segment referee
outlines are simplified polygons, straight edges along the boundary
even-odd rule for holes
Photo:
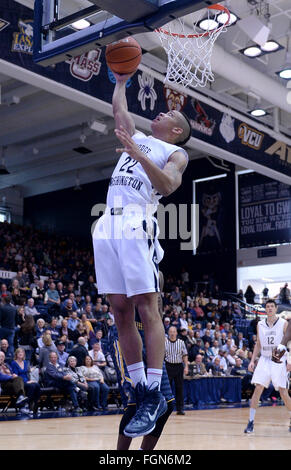
[[[171,386],[174,379],[175,389],[175,395],[176,403],[177,415],[183,415],[186,413],[183,411],[184,403],[184,383],[183,374],[188,375],[188,356],[186,347],[184,341],[180,339],[177,339],[177,328],[174,326],[170,326],[168,333],[168,339],[166,336],[165,343],[165,362],[169,380]],[[183,362],[185,367],[183,367]]]

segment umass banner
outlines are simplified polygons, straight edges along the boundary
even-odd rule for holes
[[[277,141],[242,121],[237,120],[184,94],[178,93],[146,73],[138,71],[127,84],[128,89],[127,93],[129,110],[134,113],[152,120],[158,113],[174,109],[185,111],[191,120],[192,130],[192,135],[197,138],[276,171],[291,177],[291,148],[284,143]],[[65,62],[54,66],[44,67],[34,64],[32,59],[33,47],[33,11],[12,0],[0,0],[0,58],[58,82],[105,101],[111,103],[115,80],[105,62],[105,48],[97,48],[79,56],[72,58]]]
[[[291,186],[282,183],[254,173],[239,175],[239,220],[240,248],[280,243],[291,242]]]

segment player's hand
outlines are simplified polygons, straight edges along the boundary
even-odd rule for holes
[[[115,72],[112,71],[113,74],[116,80],[116,82],[121,83],[127,82],[128,79],[132,77],[135,73],[136,71],[133,72],[129,74],[119,74]]]
[[[285,353],[286,352],[283,348],[283,350],[278,350],[280,349],[276,348],[272,350],[272,361],[276,363],[282,363],[281,358]]]
[[[248,366],[248,370],[249,372],[253,372],[254,370],[254,362],[251,361]]]
[[[124,145],[122,148],[117,148],[116,151],[117,152],[121,153],[126,152],[131,157],[137,161],[141,161],[140,160],[144,155],[141,151],[138,146],[131,137],[127,130],[122,126],[120,126],[120,129],[115,129],[115,133],[120,142]]]

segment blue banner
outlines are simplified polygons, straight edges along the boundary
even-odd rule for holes
[[[275,181],[264,176],[254,173],[239,175],[239,212],[240,248],[244,248],[258,246],[291,242],[291,186]]]
[[[276,171],[291,177],[291,148],[284,143],[275,140],[268,135],[261,132],[242,121],[237,120],[184,94],[178,93],[146,73],[138,71],[128,83],[128,106],[130,111],[149,119],[153,119],[159,112],[166,112],[171,109],[184,110],[191,120],[192,135],[197,138]],[[58,82],[105,101],[111,103],[115,80],[105,62],[105,48],[96,49],[54,66],[43,67],[34,63],[32,59],[33,45],[33,11],[11,0],[2,0],[0,7],[0,58]]]

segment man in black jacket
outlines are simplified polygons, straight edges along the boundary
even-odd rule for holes
[[[87,343],[86,342],[85,338],[81,336],[81,337],[78,338],[78,344],[73,346],[72,351],[71,349],[70,355],[72,355],[76,357],[77,361],[77,367],[83,366],[85,361],[85,357],[88,355],[88,351],[85,345]]]
[[[15,326],[17,310],[15,306],[10,303],[12,299],[10,294],[7,294],[3,299],[3,305],[0,305],[0,339],[7,339],[9,345],[8,352],[14,354],[14,346]]]

